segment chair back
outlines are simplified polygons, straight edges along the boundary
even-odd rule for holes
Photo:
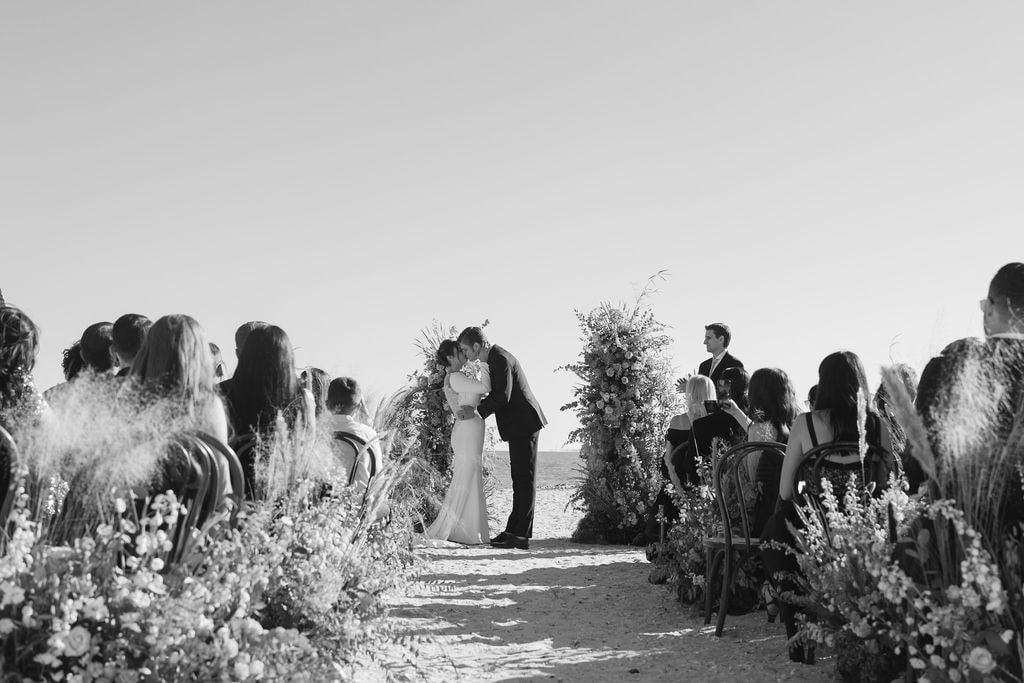
[[[862,486],[868,487],[870,483],[875,482],[874,495],[879,494],[893,469],[893,463],[879,451],[871,449],[865,458],[845,463],[836,462],[830,458],[843,455],[860,454],[860,444],[856,441],[834,441],[819,445],[807,451],[794,473],[793,488],[794,501],[800,504],[806,503],[817,504],[821,490],[821,480],[829,470],[840,473],[845,480],[851,472],[858,475]],[[842,506],[844,491],[835,491],[838,502]]]
[[[245,500],[255,500],[255,462],[257,454],[258,437],[251,433],[238,436],[230,440],[228,445],[236,455],[242,470],[243,484],[239,491]]]
[[[206,446],[221,464],[226,467],[226,476],[230,482],[231,492],[227,497],[234,501],[234,506],[231,512],[231,517],[233,522],[244,498],[244,492],[245,486],[243,469],[239,458],[231,448],[212,435],[198,431],[195,436],[203,441]]]
[[[173,438],[165,455],[163,480],[155,484],[150,493],[156,495],[170,488],[176,495],[179,503],[185,507],[185,513],[180,513],[172,532],[172,547],[168,560],[169,566],[178,562],[186,553],[200,524],[210,488],[211,473],[209,459],[195,452],[200,450],[190,435],[184,434]]]
[[[748,511],[754,501],[754,493],[749,485],[745,485],[740,473],[747,458],[756,453],[784,457],[786,446],[775,442],[746,442],[730,448],[715,461],[713,467],[713,475],[716,497],[718,503],[723,530],[727,547],[731,547],[734,530],[738,530],[742,534],[748,550],[754,537],[751,533],[749,515]]]
[[[0,532],[5,532],[8,520],[12,511],[17,494],[18,479],[17,474],[19,455],[17,446],[12,436],[0,426]],[[6,533],[0,533],[0,537],[5,537]]]

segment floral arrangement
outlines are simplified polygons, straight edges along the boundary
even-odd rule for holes
[[[804,527],[799,535],[798,563],[804,575],[811,608],[818,617],[803,624],[803,635],[832,646],[843,643],[837,663],[841,676],[856,673],[873,679],[896,676],[908,665],[915,675],[935,681],[981,680],[1013,674],[1015,667],[1010,647],[1016,636],[1000,622],[1007,616],[1008,596],[999,577],[999,569],[984,546],[982,537],[966,523],[962,512],[949,499],[928,503],[910,499],[897,479],[877,498],[865,497],[851,484],[840,507],[829,482],[823,479],[820,505],[799,508]]]
[[[606,540],[620,542],[630,542],[640,530],[662,485],[661,467],[664,427],[677,408],[677,399],[671,383],[671,367],[665,352],[670,340],[645,303],[647,289],[631,307],[603,304],[588,313],[577,312],[584,347],[577,362],[560,368],[575,374],[581,381],[574,390],[574,400],[560,409],[575,411],[581,426],[569,435],[569,441],[581,443],[580,456],[584,463],[583,480],[571,500],[586,512],[572,539],[577,541]]]
[[[404,480],[408,466],[387,463],[372,485],[368,504],[331,473],[332,453],[311,435],[287,434],[283,426],[261,450],[259,475],[265,498],[237,509],[220,511],[200,530],[183,558],[172,564],[169,554],[182,508],[171,494],[159,494],[150,501],[134,500],[134,477],[147,477],[159,464],[166,433],[182,426],[164,419],[167,412],[150,408],[126,424],[118,402],[93,401],[86,418],[75,417],[93,388],[85,384],[69,388],[67,398],[74,409],[61,419],[36,422],[19,431],[20,489],[0,555],[0,670],[32,680],[341,680],[351,677],[350,667],[381,649],[378,644],[393,635],[385,614],[389,596],[415,574],[411,545],[411,511],[417,504],[414,496],[393,501],[388,519],[380,520],[379,510]],[[91,505],[69,506],[72,494],[95,500]],[[379,416],[387,424],[400,418]]]

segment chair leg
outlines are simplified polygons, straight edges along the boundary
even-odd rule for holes
[[[705,625],[709,624],[711,619],[711,592],[710,590],[711,584],[713,557],[713,550],[706,547],[705,591],[705,607],[704,611]]]
[[[711,624],[711,620],[713,601],[712,583],[714,577],[717,573],[721,564],[723,553],[720,549],[713,552],[709,548],[708,553],[708,564],[706,569],[704,590],[705,594],[705,625]]]
[[[720,596],[719,607],[715,635],[720,638],[723,630],[729,603],[733,578],[733,553],[731,549],[724,552],[725,563],[722,573],[722,588]]]

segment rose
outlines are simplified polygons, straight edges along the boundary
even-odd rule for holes
[[[992,655],[986,648],[979,646],[971,650],[968,657],[968,662],[969,666],[983,674],[989,673],[996,668],[996,664]]]
[[[82,626],[76,626],[64,637],[63,652],[64,656],[73,657],[80,657],[90,650],[91,642],[91,635],[87,629]]]

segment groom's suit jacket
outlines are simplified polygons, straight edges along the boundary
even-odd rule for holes
[[[491,391],[477,406],[478,413],[485,418],[491,414],[495,415],[500,438],[504,441],[519,437],[528,437],[541,429],[547,422],[542,410],[531,390],[524,371],[515,357],[505,349],[497,345],[492,345],[486,358],[490,375]]]

